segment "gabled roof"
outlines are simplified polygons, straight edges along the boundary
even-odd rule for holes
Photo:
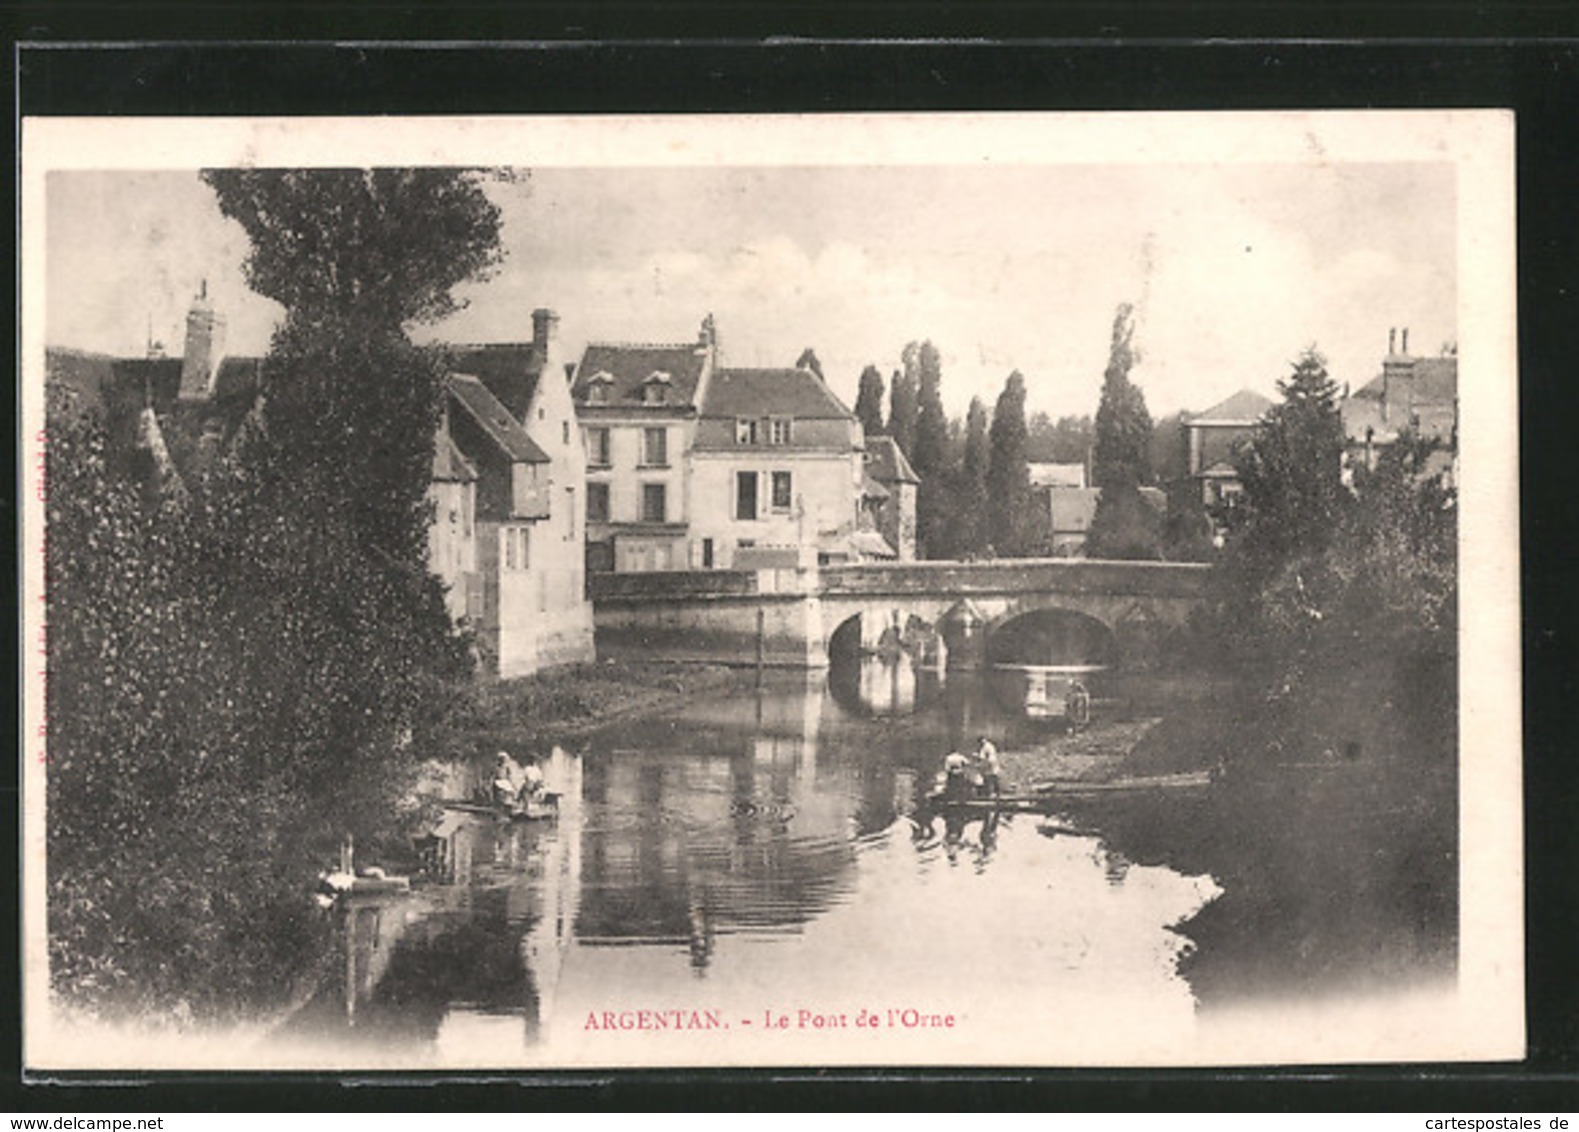
[[[524,418],[540,379],[544,358],[531,342],[458,345],[446,348],[449,368],[454,372],[468,374],[479,378],[488,389],[518,420]]]
[[[462,454],[451,436],[446,431],[441,431],[436,438],[431,478],[435,481],[456,482],[471,482],[478,479],[478,473],[473,464]]]
[[[46,383],[50,387],[70,394],[82,408],[98,406],[101,402],[103,388],[111,378],[114,360],[111,356],[67,348],[51,347],[46,349]]]
[[[905,483],[919,484],[920,480],[894,439],[888,436],[873,436],[867,438],[865,471],[874,479],[885,484]]]
[[[1199,413],[1189,415],[1186,419],[1186,424],[1215,423],[1252,425],[1258,422],[1273,406],[1273,402],[1267,397],[1248,389],[1242,389],[1223,401]]]
[[[478,377],[469,374],[451,373],[447,380],[449,392],[466,413],[512,461],[532,463],[547,463],[550,459],[532,440],[521,425]]]
[[[179,397],[183,361],[180,357],[117,359],[112,363],[114,378],[126,390],[146,391],[161,412]],[[259,391],[263,374],[263,359],[251,356],[222,357],[215,379],[211,398],[212,402],[250,401]]]
[[[703,417],[724,418],[782,416],[804,419],[851,420],[853,415],[813,371],[802,368],[742,369],[717,369],[709,386],[705,403],[700,408]]]
[[[885,499],[891,497],[891,493],[884,485],[869,474],[862,474],[862,497],[873,499]]]
[[[587,402],[587,389],[594,375],[607,374],[610,381],[606,402],[609,406],[629,406],[643,404],[643,386],[656,373],[666,374],[669,380],[670,406],[688,406],[694,403],[698,384],[705,362],[705,355],[696,344],[636,344],[592,343],[587,346],[576,371],[571,393],[577,402]]]
[[[1380,401],[1386,386],[1391,397],[1406,397],[1416,405],[1438,405],[1451,404],[1457,399],[1457,356],[1449,356],[1411,358],[1406,364],[1395,367],[1391,373],[1380,374],[1352,393],[1351,397]],[[1400,384],[1408,393],[1399,393]]]

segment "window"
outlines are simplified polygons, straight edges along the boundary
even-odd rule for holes
[[[587,485],[587,522],[608,522],[610,513],[610,484],[593,482]]]
[[[668,467],[667,446],[667,430],[663,428],[646,428],[643,435],[643,464],[652,467]]]
[[[661,371],[654,371],[645,381],[643,385],[642,396],[643,403],[649,405],[663,405],[668,403],[671,378],[668,373]]]
[[[576,504],[575,489],[572,485],[564,489],[565,495],[565,515],[566,523],[565,542],[574,541],[576,536]]]
[[[771,505],[774,512],[788,513],[792,506],[792,477],[790,471],[773,471],[771,482]]]
[[[736,422],[736,444],[741,445],[756,445],[758,436],[758,422],[753,419],[739,418]]]
[[[591,427],[586,430],[589,465],[595,467],[610,467],[610,430],[606,427]]]
[[[737,520],[755,520],[758,514],[757,503],[757,473],[748,471],[737,472],[736,509],[735,516]]]
[[[642,494],[642,521],[649,523],[662,523],[667,521],[666,508],[666,486],[662,484],[644,484]]]
[[[791,420],[787,418],[773,418],[768,421],[768,444],[775,446],[781,446],[788,445],[791,441]]]
[[[568,446],[570,442],[570,424],[568,420],[562,420],[562,444]]]
[[[501,529],[503,544],[504,569],[508,571],[527,571],[530,567],[530,529],[526,527],[516,527],[506,526]]]
[[[701,564],[703,569],[712,569],[714,565],[714,540],[711,538],[703,538],[701,546]]]
[[[612,377],[607,373],[601,371],[591,377],[586,388],[586,399],[589,404],[603,405],[608,403],[609,388],[612,382]]]

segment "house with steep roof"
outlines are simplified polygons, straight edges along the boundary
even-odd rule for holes
[[[765,569],[840,563],[896,554],[874,527],[863,527],[861,516],[866,479],[865,444],[860,423],[809,364],[792,368],[718,368],[703,393],[689,460],[691,503],[689,533],[694,568]]]
[[[1408,328],[1403,329],[1401,341],[1397,330],[1390,331],[1389,346],[1379,374],[1343,398],[1339,406],[1345,434],[1345,458],[1348,465],[1374,468],[1382,452],[1396,442],[1405,429],[1442,446],[1427,463],[1427,474],[1451,473],[1457,439],[1457,348],[1450,348],[1435,357],[1417,357],[1408,352]]]
[[[863,495],[863,512],[870,516],[870,527],[882,537],[889,554],[901,562],[913,561],[916,556],[916,507],[920,480],[897,443],[891,436],[865,436]],[[874,545],[866,551],[866,557],[883,557],[883,547]]]
[[[586,469],[563,363],[555,355],[553,313],[537,311],[531,343],[453,348],[428,492],[435,514],[429,532],[429,566],[447,585],[450,614],[474,628],[485,670],[508,677],[550,666],[593,659],[591,608],[585,596],[579,497]],[[64,350],[49,351],[49,369],[61,411],[102,411],[113,454],[124,463],[123,472],[165,489],[233,443],[238,432],[259,413],[267,377],[262,359],[224,354],[224,319],[200,292],[189,311],[184,353],[170,358],[154,347],[143,358],[105,358]],[[494,386],[525,416],[518,419]]]
[[[710,317],[694,342],[674,344],[589,343],[571,374],[570,389],[585,451],[586,568],[589,572],[681,570],[704,565],[698,549],[695,562],[689,532],[688,456],[696,434],[700,406],[714,375],[715,344]]]
[[[434,476],[430,489],[439,533],[429,540],[434,570],[450,584],[451,611],[462,611],[474,630],[485,666],[502,678],[522,675],[545,668],[594,659],[592,613],[585,586],[585,525],[581,513],[587,463],[569,384],[570,368],[560,355],[556,314],[541,308],[533,313],[533,336],[530,342],[452,346],[446,350],[450,365],[445,410],[435,447]]]

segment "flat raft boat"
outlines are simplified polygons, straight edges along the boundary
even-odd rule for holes
[[[941,791],[927,796],[927,805],[935,811],[978,812],[1010,812],[1045,813],[1067,800],[1088,800],[1125,797],[1161,792],[1192,792],[1205,790],[1212,782],[1210,772],[1202,771],[1169,775],[1133,777],[1102,782],[1064,780],[1032,784],[1027,792],[1003,794],[996,797],[979,797],[949,800]]]

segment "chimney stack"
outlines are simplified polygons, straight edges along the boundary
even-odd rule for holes
[[[1408,339],[1409,329],[1406,327],[1402,329],[1401,352],[1404,356],[1408,356],[1409,352],[1408,347]]]
[[[557,337],[559,317],[552,309],[540,308],[532,312],[533,332],[533,344],[536,349],[546,353],[549,343]]]
[[[1396,328],[1390,328],[1389,333],[1389,338],[1388,355],[1391,356],[1396,353],[1396,340],[1397,332]]]

